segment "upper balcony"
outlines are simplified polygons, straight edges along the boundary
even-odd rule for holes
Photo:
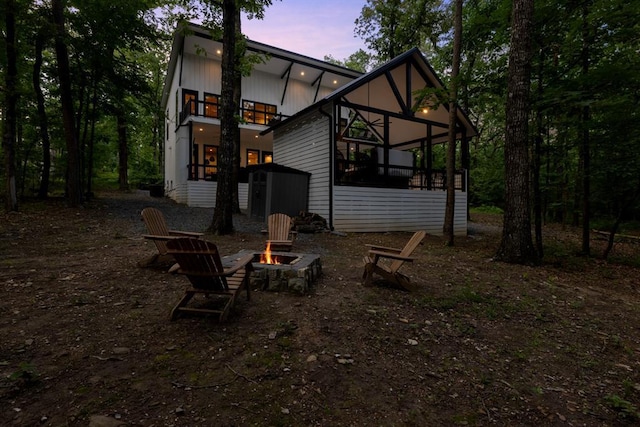
[[[278,121],[285,120],[288,116],[277,112],[276,106],[249,101],[244,101],[241,106],[239,113],[243,124],[251,124],[264,126],[268,126]],[[183,124],[190,118],[195,117],[219,121],[220,115],[220,106],[218,100],[208,101],[189,99],[184,105],[180,113],[179,118],[178,127]]]

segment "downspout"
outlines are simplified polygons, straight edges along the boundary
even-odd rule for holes
[[[193,136],[193,121],[189,121],[189,129],[188,127],[189,132],[188,149],[187,147],[188,153],[188,161],[187,182],[193,178],[193,165],[192,161],[193,157],[193,143],[194,145]],[[196,170],[195,176],[197,181],[198,174]]]
[[[319,111],[322,115],[326,116],[329,120],[329,135],[330,139],[329,141],[330,153],[329,172],[330,176],[329,183],[329,229],[334,232],[333,215],[333,189],[335,177],[334,176],[335,148],[335,137],[333,122],[334,116],[326,112],[319,106]],[[332,103],[334,111],[336,107],[334,103]]]
[[[184,56],[184,49],[185,37],[183,37],[182,40],[182,45],[180,51],[180,60],[179,79],[178,86],[181,87],[182,85],[183,62]]]

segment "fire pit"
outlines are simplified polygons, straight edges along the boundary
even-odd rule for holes
[[[320,256],[316,254],[311,254],[280,252],[270,252],[271,263],[266,263],[267,252],[255,252],[244,250],[232,255],[227,256],[222,259],[224,265],[230,265],[237,259],[251,252],[254,256],[252,264],[254,271],[251,275],[251,288],[272,291],[283,291],[301,294],[307,294],[321,274],[322,268]]]

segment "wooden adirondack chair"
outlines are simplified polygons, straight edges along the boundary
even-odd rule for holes
[[[171,320],[175,320],[181,312],[201,314],[216,314],[220,321],[224,321],[234,303],[237,296],[243,288],[246,289],[247,300],[250,300],[250,273],[253,269],[252,264],[253,254],[249,254],[235,261],[234,265],[228,268],[224,268],[216,245],[208,241],[188,238],[178,238],[167,242],[168,253],[174,257],[179,265],[177,273],[186,275],[192,286],[186,289],[183,297],[173,309],[170,316]],[[197,293],[209,297],[216,297],[219,303],[216,307],[201,306],[197,307],[190,307],[186,306]]]
[[[364,271],[362,281],[363,285],[370,286],[372,282],[374,274],[378,274],[385,280],[397,286],[410,291],[415,289],[409,278],[398,271],[405,262],[411,262],[415,259],[410,256],[417,247],[422,241],[426,235],[426,231],[417,231],[407,243],[404,248],[400,249],[371,245],[365,245],[369,248],[368,255],[364,257]],[[392,261],[381,261],[387,259]]]
[[[275,213],[268,216],[268,238],[267,243],[272,251],[291,251],[297,233],[293,229],[294,224],[292,218],[285,214],[281,213]]]
[[[160,210],[151,207],[147,207],[141,211],[141,216],[147,228],[148,234],[143,234],[143,238],[153,241],[158,251],[158,253],[149,258],[138,263],[139,266],[146,267],[168,264],[175,264],[173,257],[167,254],[167,241],[181,237],[201,238],[203,233],[180,231],[169,229],[165,220],[164,216]],[[174,268],[173,266],[170,270],[171,272]]]

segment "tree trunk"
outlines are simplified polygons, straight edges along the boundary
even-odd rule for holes
[[[453,54],[450,87],[449,114],[449,124],[446,161],[447,193],[444,225],[443,226],[443,233],[447,241],[446,243],[449,247],[454,245],[455,184],[455,168],[456,146],[457,103],[458,85],[458,80],[460,67],[461,51],[462,17],[462,0],[455,0],[454,25],[454,35]]]
[[[16,22],[15,18],[16,6],[14,0],[5,0],[5,31],[6,39],[5,43],[7,59],[5,80],[4,132],[2,142],[4,157],[5,179],[5,207],[7,211],[18,211],[16,183],[16,169],[15,148],[17,133],[17,105],[18,101],[17,78]]]
[[[509,56],[508,89],[506,109],[505,156],[505,208],[502,238],[495,258],[505,262],[525,264],[536,264],[539,260],[533,244],[531,233],[530,191],[529,187],[530,175],[528,134],[529,99],[531,67],[531,38],[534,4],[533,0],[513,0],[511,40]]]
[[[236,141],[236,134],[239,130],[236,118],[239,109],[234,96],[234,88],[236,69],[236,17],[238,8],[235,0],[223,0],[223,40],[221,96],[221,109],[220,113],[221,129],[221,135],[217,181],[216,204],[211,225],[208,230],[218,236],[233,233],[233,163]]]
[[[542,228],[542,203],[540,183],[540,176],[543,134],[544,130],[543,125],[543,113],[539,104],[536,109],[536,128],[534,154],[532,169],[533,175],[532,179],[533,185],[534,215],[535,243],[539,258],[542,259],[543,255]],[[540,49],[538,69],[538,89],[537,94],[538,102],[541,101],[543,94],[543,73],[545,56],[544,49]]]
[[[117,126],[118,142],[119,164],[118,171],[119,169],[119,189],[124,191],[129,190],[128,175],[128,152],[127,129],[127,122],[125,114],[121,107],[119,105],[117,115]]]
[[[579,153],[582,175],[582,254],[586,256],[590,256],[590,150],[590,132],[589,128],[590,112],[590,107],[586,105],[582,108],[581,117],[582,138]],[[582,47],[582,76],[586,79],[589,71],[589,56],[590,34],[588,21],[589,9],[588,2],[584,2],[583,6]],[[590,91],[586,86],[583,90],[583,97]]]
[[[241,144],[240,131],[237,131],[234,149],[233,169],[232,178],[233,208],[233,213],[241,213],[239,201],[238,187],[240,166],[241,148]],[[239,107],[241,100],[242,74],[240,71],[239,67],[235,67],[234,84],[234,104]],[[242,38],[241,28],[240,8],[237,8],[235,20],[236,22],[236,38]],[[246,49],[244,49],[244,42],[239,45],[236,45],[236,64],[239,64],[243,57]]]
[[[38,197],[42,199],[47,198],[49,190],[51,164],[50,141],[48,127],[48,119],[45,107],[45,101],[40,82],[41,77],[42,55],[44,40],[44,35],[41,29],[36,35],[35,46],[35,54],[33,70],[33,85],[36,98],[39,130],[42,146],[42,160],[43,164],[41,172],[40,187],[39,185]]]
[[[79,152],[74,123],[73,104],[71,88],[71,81],[68,52],[64,39],[65,35],[64,14],[64,0],[52,0],[51,8],[52,6],[53,20],[56,28],[55,43],[55,48],[57,61],[61,104],[64,132],[67,150],[66,193],[66,199],[70,206],[75,207],[82,203],[82,194],[80,182],[79,156]]]
[[[93,198],[93,192],[92,181],[93,175],[94,157],[96,113],[96,109],[98,101],[97,92],[97,80],[94,75],[93,84],[90,119],[90,133],[88,141],[87,166],[87,182],[86,193],[88,198]]]

